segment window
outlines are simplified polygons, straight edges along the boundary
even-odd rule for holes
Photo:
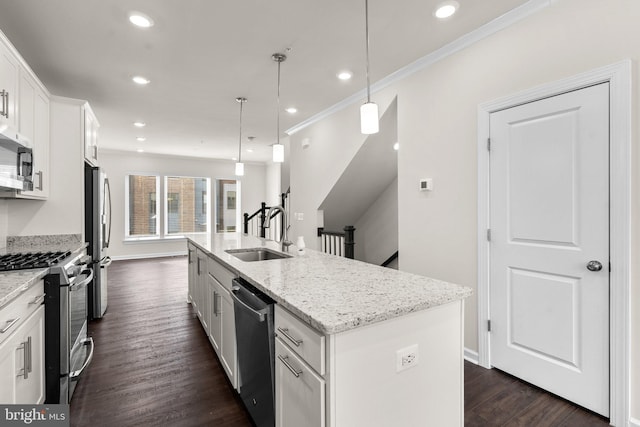
[[[204,232],[208,232],[208,221],[207,196],[209,193],[209,178],[177,177],[165,177],[165,199],[166,231],[167,235],[180,235],[185,233]]]
[[[157,217],[158,207],[157,195],[159,191],[159,177],[150,175],[128,175],[125,182],[127,198],[126,202],[126,236],[135,238],[159,236],[160,232],[159,227],[159,222]]]
[[[236,231],[239,218],[239,212],[236,208],[236,198],[238,183],[236,180],[217,180],[217,194],[216,215],[217,217],[216,232],[232,232]]]

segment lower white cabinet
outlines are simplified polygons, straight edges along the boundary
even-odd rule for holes
[[[41,404],[44,400],[44,306],[40,305],[9,337],[0,344],[0,378],[3,378],[3,383],[0,389],[0,404]],[[0,328],[7,328],[4,324]]]
[[[195,246],[188,242],[188,289],[187,302],[194,304],[197,270],[196,255],[197,250]]]
[[[214,277],[209,274],[209,282],[211,293],[211,304],[210,308],[211,318],[209,333],[210,340],[228,377],[234,388],[237,388],[237,359],[235,329],[235,318],[232,298],[229,291]]]
[[[279,336],[275,341],[275,379],[276,427],[295,427],[299,426],[312,427],[320,427],[325,426],[325,380],[313,371],[304,360],[300,358],[284,344]]]

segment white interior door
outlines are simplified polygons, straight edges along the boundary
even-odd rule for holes
[[[491,324],[490,347],[492,365],[605,416],[609,412],[609,85],[605,83],[492,113],[490,117],[491,150],[490,155],[490,314]]]

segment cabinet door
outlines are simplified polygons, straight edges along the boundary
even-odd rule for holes
[[[194,299],[195,297],[195,291],[197,274],[196,270],[197,266],[196,261],[196,250],[194,246],[188,243],[188,289],[187,302],[192,303],[192,305],[195,305]]]
[[[21,404],[39,404],[44,402],[44,308],[42,304],[36,311],[25,323],[20,329],[18,334],[21,339],[21,349],[18,350],[18,354],[23,360],[16,360],[19,367],[16,383],[16,403]],[[27,372],[25,375],[25,368]]]
[[[85,107],[84,112],[85,117],[84,120],[84,146],[85,160],[94,166],[98,166],[98,129],[99,125],[95,116],[89,107]]]
[[[220,360],[234,388],[237,388],[237,360],[235,320],[233,301],[228,290],[217,282],[219,297],[219,311],[222,317],[222,345],[220,355]]]
[[[20,122],[19,131],[31,141],[33,149],[33,173],[34,187],[32,191],[24,191],[20,195],[27,198],[47,198],[49,191],[49,167],[50,121],[49,99],[30,75],[23,72],[20,77],[20,110],[19,114]]]
[[[220,349],[222,341],[222,318],[220,310],[220,301],[219,286],[215,279],[210,275],[208,275],[208,288],[211,298],[209,333],[209,338],[212,345],[217,354],[220,355]]]
[[[292,352],[282,342],[279,337],[275,339],[275,382],[276,416],[276,427],[295,427],[299,426],[314,427],[325,427],[325,381],[311,370],[306,363]]]
[[[18,97],[19,93],[18,89],[19,83],[19,63],[17,59],[0,40],[0,91],[3,95],[0,98],[0,123],[6,123],[17,130],[19,125],[18,120]]]
[[[15,403],[16,387],[17,374],[16,369],[16,360],[18,356],[19,338],[18,334],[12,334],[14,335],[0,344],[0,378],[2,378],[2,386],[0,386],[0,404],[11,404]]]

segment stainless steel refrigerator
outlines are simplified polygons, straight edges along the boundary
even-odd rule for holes
[[[88,312],[89,319],[102,318],[107,308],[107,290],[108,286],[107,275],[107,270],[112,261],[107,252],[109,245],[111,230],[111,196],[109,182],[105,172],[100,168],[85,164],[85,238],[88,243],[87,251],[92,257],[94,276],[93,282],[88,288]]]

